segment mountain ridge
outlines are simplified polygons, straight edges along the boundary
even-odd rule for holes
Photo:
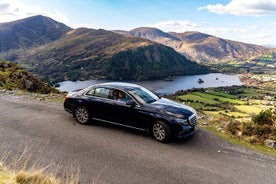
[[[49,43],[58,39],[65,35],[69,31],[73,29],[62,23],[56,21],[50,18],[39,15],[36,16],[34,16],[10,22],[0,23],[0,56],[4,59],[13,61],[18,57],[18,53],[23,52],[28,49]]]
[[[180,53],[189,59],[202,63],[215,62],[227,62],[237,60],[245,60],[265,54],[271,52],[276,52],[276,49],[266,47],[258,45],[253,44],[249,44],[236,41],[229,40],[217,37],[207,34],[195,31],[190,31],[182,33],[170,32],[166,33],[156,28],[146,27],[142,27],[133,29],[127,32],[119,31],[117,30],[118,33],[122,33],[133,36],[139,36],[143,38],[146,38],[151,40],[173,48]],[[157,32],[159,32],[158,37],[151,36]]]

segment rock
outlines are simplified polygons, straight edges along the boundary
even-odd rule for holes
[[[223,129],[223,127],[219,126],[217,127],[217,131],[222,131]]]
[[[270,148],[276,149],[276,141],[270,140],[271,139],[266,139],[264,142],[267,147],[272,147]]]
[[[23,78],[21,82],[21,85],[23,89],[27,89],[29,91],[34,91],[35,89],[35,85],[34,81],[29,80],[24,77]]]

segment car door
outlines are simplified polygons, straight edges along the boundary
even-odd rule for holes
[[[131,101],[134,102],[132,98],[125,93],[126,99],[128,99],[124,101],[118,100],[114,100],[113,104],[112,113],[113,114],[114,114],[113,118],[114,122],[131,127],[134,127],[139,129],[143,129],[147,128],[149,124],[152,120],[152,117],[150,113],[137,103],[135,102],[136,105],[130,104],[128,105],[127,103]]]
[[[100,120],[113,121],[113,119],[112,117],[114,116],[112,112],[113,105],[113,101],[110,96],[111,90],[110,88],[104,87],[97,87],[87,92],[86,95],[89,102],[89,110],[91,114],[92,118]]]

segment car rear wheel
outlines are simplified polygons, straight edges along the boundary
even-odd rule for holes
[[[78,107],[77,107],[75,111],[75,117],[78,123],[83,124],[88,124],[90,117],[89,113],[87,109],[88,108],[86,108],[82,106]]]
[[[169,126],[164,122],[162,121],[159,121],[155,122],[152,128],[152,132],[153,136],[157,141],[162,142],[166,142],[170,140],[171,136],[171,130]]]

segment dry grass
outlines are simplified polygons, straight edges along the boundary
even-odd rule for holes
[[[56,166],[53,164],[48,164],[47,166],[43,166],[42,162],[40,161],[39,156],[34,158],[31,153],[29,149],[25,148],[23,152],[19,156],[15,156],[11,154],[5,154],[6,156],[0,159],[0,184],[69,184],[90,183],[95,184],[99,179],[100,175],[92,181],[80,181],[80,171],[78,167],[71,166],[71,168],[67,169],[60,174],[60,170],[62,170],[61,166]]]

